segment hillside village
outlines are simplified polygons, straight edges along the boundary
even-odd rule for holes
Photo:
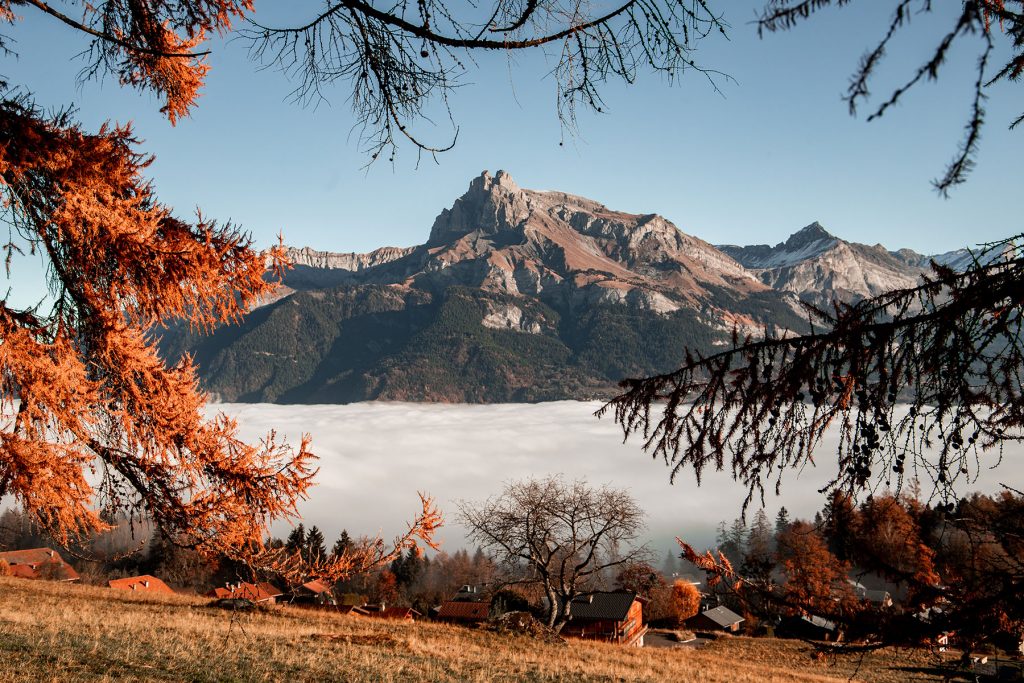
[[[955,535],[945,530],[932,550],[921,540],[942,527],[942,514],[905,497],[883,498],[858,508],[838,497],[813,522],[791,521],[783,507],[772,525],[760,510],[749,525],[741,519],[720,526],[717,551],[750,576],[760,573],[773,588],[771,595],[738,592],[714,575],[669,554],[660,570],[639,561],[587,585],[572,600],[565,625],[554,631],[544,626],[547,599],[518,574],[510,574],[482,551],[422,555],[411,549],[380,569],[331,584],[308,575],[287,583],[282,575],[251,573],[244,581],[242,568],[226,560],[212,563],[153,539],[130,560],[114,551],[115,561],[100,564],[83,556],[81,560],[47,546],[0,551],[0,576],[70,585],[86,582],[136,596],[194,595],[232,613],[273,610],[327,613],[351,618],[405,623],[434,622],[459,627],[523,634],[552,641],[593,641],[621,647],[703,647],[717,639],[741,636],[819,644],[821,651],[872,642],[872,636],[858,629],[858,619],[835,620],[836,611],[861,612],[871,624],[900,623],[903,630],[936,634],[915,648],[935,656],[960,657],[958,666],[977,670],[991,659],[999,663],[1001,680],[1017,680],[1024,665],[1024,637],[990,624],[985,647],[974,651],[975,629],[965,628],[963,634],[945,618],[941,604],[921,610],[912,584],[857,566],[859,540],[839,533],[849,527],[876,535],[875,550],[885,553],[890,542],[901,548],[920,547],[915,557],[904,556],[902,561],[953,571],[957,555]],[[342,554],[355,542],[344,532],[328,553],[320,530],[298,525],[286,539],[269,539],[268,546],[293,547],[299,555]],[[0,518],[4,530],[32,528],[18,512],[7,510]],[[1013,502],[975,495],[971,506],[993,510]],[[6,534],[8,545],[34,541],[39,536]],[[850,527],[837,525],[840,514],[855,520]],[[800,596],[804,609],[785,606]],[[116,547],[109,537],[93,547]],[[823,595],[807,593],[823,585]],[[145,567],[153,573],[128,574]],[[974,567],[984,581],[983,567]]]

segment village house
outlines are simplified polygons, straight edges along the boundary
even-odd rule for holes
[[[561,635],[639,647],[643,647],[647,627],[643,624],[642,611],[642,602],[633,591],[612,591],[610,592],[594,592],[578,596],[570,602],[568,622],[562,628]]]
[[[353,616],[369,616],[370,612],[362,607],[357,605],[346,604],[337,606],[337,611],[342,614]]]
[[[42,579],[69,582],[79,581],[80,577],[74,568],[65,562],[57,552],[49,548],[37,548],[13,551],[0,552],[0,563],[5,563],[9,568],[10,576],[29,579]]]
[[[268,595],[274,598],[275,602],[279,601],[284,596],[284,592],[271,583],[264,581],[262,581],[255,584],[258,588]]]
[[[210,597],[218,599],[237,599],[248,600],[254,603],[273,604],[276,602],[276,598],[261,588],[256,584],[244,582],[236,584],[228,584],[224,587],[217,587],[206,593],[206,597]]]
[[[302,584],[294,589],[292,602],[299,604],[335,605],[336,601],[331,590],[331,587],[318,580],[313,580]]]
[[[783,618],[775,632],[782,637],[822,641],[836,641],[840,639],[840,631],[835,622],[816,615],[796,615]]]
[[[889,608],[893,606],[893,600],[889,591],[882,589],[868,589],[861,583],[853,579],[847,579],[847,583],[852,589],[854,593],[859,599],[867,601],[879,607]]]
[[[168,594],[174,594],[174,591],[160,579],[150,575],[139,576],[108,580],[108,587],[114,589],[138,592]]]
[[[476,602],[456,600],[450,600],[442,603],[437,612],[436,618],[440,621],[468,624],[479,623],[487,620],[490,615],[491,606],[489,602]]]
[[[744,618],[723,606],[719,606],[704,611],[688,620],[687,625],[691,629],[699,631],[714,631],[737,632]]]

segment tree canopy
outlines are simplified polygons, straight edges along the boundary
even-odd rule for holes
[[[44,112],[31,101],[31,83],[19,87],[0,84],[0,219],[9,230],[4,249],[8,274],[19,253],[40,258],[44,264],[49,293],[28,309],[0,299],[0,496],[12,495],[56,542],[68,545],[106,527],[122,512],[131,519],[151,518],[164,536],[206,552],[258,557],[270,521],[294,517],[317,472],[307,436],[293,449],[271,433],[256,445],[239,440],[235,421],[223,415],[207,420],[202,412],[206,400],[189,357],[170,367],[158,353],[154,331],[174,320],[201,330],[237,320],[261,299],[271,294],[286,263],[280,246],[258,252],[245,232],[229,224],[219,225],[199,214],[189,223],[160,201],[144,173],[152,159],[143,154],[130,126],[104,126],[97,132],[82,131],[70,111]],[[248,0],[109,0],[99,3],[64,3],[81,8],[82,21],[39,0],[0,0],[0,20],[17,25],[16,10],[40,10],[92,37],[89,72],[108,69],[125,85],[155,92],[164,98],[163,112],[172,123],[191,110],[208,67],[197,47],[209,32],[226,31],[253,6]],[[367,543],[343,558],[322,562],[316,573],[329,576],[400,552],[415,538],[429,543],[442,518],[425,496],[422,511],[390,552],[383,543]],[[279,548],[263,556],[278,563],[290,561]],[[0,48],[10,51],[10,39],[3,35]]]
[[[469,531],[469,539],[488,551],[509,568],[524,567],[529,575],[520,582],[540,585],[547,598],[547,617],[549,627],[561,628],[569,618],[573,599],[604,573],[633,565],[647,556],[647,548],[636,543],[643,526],[643,513],[626,491],[606,486],[595,488],[583,481],[567,482],[558,476],[509,483],[501,494],[483,502],[460,504],[461,519]]]

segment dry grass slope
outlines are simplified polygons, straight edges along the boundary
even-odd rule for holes
[[[932,662],[926,653],[876,654],[864,660],[832,663],[814,661],[807,646],[789,641],[727,638],[699,651],[676,649],[627,649],[595,643],[544,644],[521,636],[506,636],[437,624],[395,623],[280,607],[239,617],[234,624],[230,613],[208,607],[205,599],[182,596],[143,596],[107,589],[0,577],[0,680],[84,680],[305,681],[630,681],[731,682],[868,680],[875,681],[934,680],[896,667],[926,667]]]

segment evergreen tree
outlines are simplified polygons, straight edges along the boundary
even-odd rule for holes
[[[759,509],[755,515],[754,519],[747,538],[747,557],[753,557],[765,559],[769,558],[771,554],[773,532],[767,516],[763,509]]]
[[[776,538],[785,533],[789,529],[791,522],[787,508],[783,505],[777,514],[775,525],[775,532]]]
[[[842,562],[851,562],[855,553],[856,539],[858,528],[858,513],[855,507],[851,496],[844,492],[837,491],[832,494],[825,508],[824,515],[825,524],[823,532],[829,546],[829,550]]]
[[[400,588],[408,588],[418,579],[423,570],[423,563],[415,548],[409,548],[405,555],[401,555],[392,562],[391,569]]]
[[[747,537],[747,545],[743,560],[742,573],[746,576],[758,580],[767,581],[774,567],[773,554],[773,533],[769,520],[763,509],[758,509]]]
[[[347,531],[343,529],[339,537],[332,548],[332,555],[335,557],[341,557],[346,551],[352,547],[352,541]]]
[[[302,552],[306,546],[306,532],[303,524],[299,523],[289,534],[285,546],[290,553]]]
[[[305,552],[304,557],[309,561],[326,558],[327,554],[325,539],[321,531],[315,525],[310,528],[305,540]]]
[[[721,539],[719,548],[729,559],[736,567],[740,566],[746,553],[748,531],[744,521],[740,518],[736,518],[727,530],[723,522],[719,528],[719,538]]]
[[[679,571],[678,566],[677,555],[670,550],[667,551],[665,559],[662,566],[662,574],[666,579],[670,579]]]

